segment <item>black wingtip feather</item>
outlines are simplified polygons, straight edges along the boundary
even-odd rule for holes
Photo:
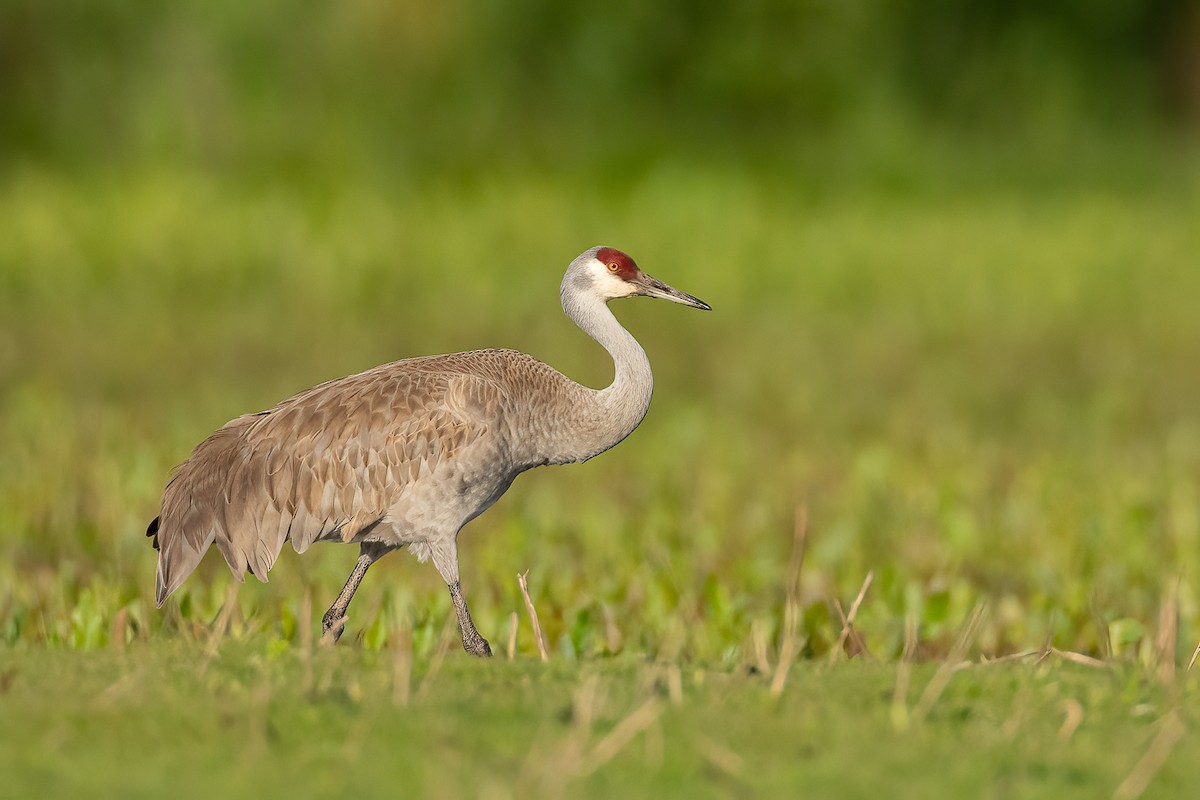
[[[156,517],[149,525],[146,532],[146,537],[153,537],[152,545],[155,550],[159,549],[158,535],[161,517]]]

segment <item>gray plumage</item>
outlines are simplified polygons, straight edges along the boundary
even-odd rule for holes
[[[456,540],[460,528],[491,506],[523,471],[541,465],[583,461],[614,446],[636,428],[647,411],[654,383],[645,352],[606,307],[611,298],[640,295],[659,297],[706,310],[709,306],[648,276],[621,251],[597,247],[582,253],[568,268],[560,290],[564,312],[611,353],[615,368],[614,382],[602,391],[583,387],[540,361],[516,351],[494,349],[402,360],[313,387],[264,411],[235,418],[203,441],[175,471],[163,495],[160,514],[148,531],[159,551],[155,592],[158,606],[187,578],[214,542],[237,579],[248,571],[263,582],[286,541],[300,554],[317,540],[360,544],[361,556],[342,593],[324,617],[324,629],[338,637],[350,599],[370,564],[392,550],[405,546],[421,561],[431,558],[450,588],[458,614],[465,649],[478,655],[490,655],[488,643],[476,632],[459,585]]]

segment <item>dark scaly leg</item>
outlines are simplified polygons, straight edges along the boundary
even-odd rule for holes
[[[451,538],[448,542],[431,543],[430,547],[432,558],[436,567],[448,586],[455,608],[461,633],[464,650],[472,655],[480,657],[490,657],[492,654],[489,643],[478,632],[473,622],[459,581],[456,540]]]
[[[346,622],[346,610],[370,566],[389,551],[374,543],[363,543],[360,548],[360,555],[342,591],[323,617],[322,624],[323,640],[333,643],[340,639]]]
[[[463,647],[466,652],[478,657],[490,657],[492,653],[489,643],[479,633],[475,627],[459,582],[457,580],[448,587],[455,607],[462,636]]]

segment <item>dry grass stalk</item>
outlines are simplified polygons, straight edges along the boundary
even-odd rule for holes
[[[1198,642],[1197,646],[1190,660],[1188,665],[1187,670],[1190,671],[1200,656],[1200,642]]]
[[[907,699],[911,675],[912,664],[917,644],[917,621],[915,616],[911,611],[906,614],[905,621],[905,636],[901,660],[897,670],[897,677],[893,692],[892,707],[892,717],[893,725],[901,730],[907,728],[909,721]]]
[[[313,643],[312,600],[311,589],[306,588],[301,600],[298,622],[298,630],[300,653],[302,665],[302,691],[307,694],[313,689]]]
[[[143,670],[139,668],[124,675],[95,696],[92,705],[94,709],[98,710],[112,708],[120,702],[125,702],[127,696],[134,694],[142,684],[145,678]]]
[[[835,663],[843,652],[848,639],[854,643],[856,653],[869,653],[864,640],[853,627],[856,616],[867,591],[873,581],[873,570],[868,572],[860,589],[848,613],[844,613],[839,601],[835,598],[835,606],[842,621],[842,628],[836,645],[832,650],[830,656],[831,663]]]
[[[184,617],[182,611],[182,603],[171,603],[166,605],[167,611],[167,620],[184,639],[190,643],[196,643],[203,637],[210,632],[208,627],[197,620]]]
[[[1065,714],[1065,718],[1057,734],[1059,741],[1070,741],[1084,717],[1082,705],[1074,698],[1069,698],[1062,701],[1061,705]]]
[[[1132,800],[1143,794],[1156,774],[1160,771],[1176,746],[1186,733],[1186,727],[1175,708],[1164,717],[1159,732],[1124,781],[1118,786],[1113,795],[1116,800]]]
[[[577,774],[582,777],[590,774],[608,762],[622,751],[637,735],[651,726],[660,717],[664,710],[664,704],[657,698],[651,698],[641,705],[622,720],[584,756],[579,770]]]
[[[457,619],[455,615],[451,614],[443,628],[436,648],[428,669],[416,693],[416,698],[420,700],[427,696],[448,652],[453,634],[457,627]]]
[[[643,745],[643,753],[642,760],[646,768],[655,773],[661,770],[665,754],[665,739],[662,725],[656,723],[647,728],[642,737]]]
[[[679,706],[683,704],[683,691],[681,670],[678,664],[672,663],[667,670],[667,680],[668,694],[671,701],[672,705]]]
[[[574,734],[577,738],[580,750],[590,735],[592,722],[599,695],[599,678],[595,675],[590,675],[585,679],[576,692],[573,699],[573,710]]]
[[[980,601],[974,608],[961,629],[959,635],[946,659],[942,662],[923,692],[913,712],[913,719],[918,725],[923,722],[947,686],[952,675],[958,668],[977,634],[986,610],[986,602]]]
[[[529,592],[526,572],[517,574],[518,582],[530,617],[534,635],[538,648],[540,657],[543,662],[549,662],[548,654],[546,645],[540,625],[537,613]]]
[[[1047,635],[1042,648],[1038,652],[1038,656],[1034,664],[1040,664],[1047,659],[1054,651],[1053,641],[1054,629],[1052,625]]]
[[[614,615],[611,609],[606,603],[602,606],[604,625],[605,646],[608,653],[615,654],[621,652],[622,642],[622,637]]]
[[[997,657],[993,658],[981,657],[980,664],[985,666],[1013,661],[1022,660],[1034,656],[1038,656],[1040,661],[1048,652],[1044,650],[1028,650]]]
[[[210,633],[201,665],[201,674],[207,669],[208,664],[217,654],[218,649],[228,630],[234,612],[237,607],[237,592],[239,584],[231,582],[228,587],[225,600]]]
[[[324,632],[320,640],[320,644],[327,647],[332,646],[337,643],[337,638],[348,622],[348,617],[344,616],[334,622],[328,631]]]
[[[793,533],[793,540],[787,578],[784,621],[780,654],[770,689],[772,696],[778,697],[783,691],[791,665],[796,656],[796,629],[797,625],[799,580],[805,556],[808,528],[808,511],[806,506],[800,505],[796,509]]]
[[[840,631],[838,641],[830,649],[830,657],[831,663],[837,660],[836,654],[841,650],[844,645],[843,637],[846,631],[848,622],[846,613],[838,597],[832,597],[828,604],[832,606],[833,610],[837,615],[842,627]]]
[[[1108,623],[1101,612],[1094,593],[1089,602],[1092,619],[1097,630],[1100,655],[1104,661],[1112,661],[1113,651],[1111,639],[1111,631]]]
[[[744,768],[744,759],[733,751],[705,736],[698,734],[694,738],[694,744],[696,749],[704,759],[716,769],[734,778],[740,778]]]
[[[327,695],[331,689],[334,676],[336,669],[333,664],[326,664],[322,670],[322,674],[320,680],[315,682],[313,695],[317,697],[322,697]]]
[[[1085,654],[1072,651],[1064,651],[1057,648],[1051,648],[1051,653],[1062,659],[1079,665],[1097,668],[1105,668],[1109,665],[1105,662]]]
[[[110,645],[119,650],[124,650],[126,642],[126,635],[128,624],[128,609],[123,607],[115,614],[110,631]]]
[[[1178,596],[1179,580],[1175,579],[1168,584],[1160,606],[1156,644],[1157,675],[1162,683],[1169,684],[1174,681],[1176,670],[1176,647],[1178,632]]]
[[[585,677],[573,694],[570,730],[564,735],[555,735],[550,738],[540,736],[530,749],[521,769],[521,773],[511,796],[526,796],[567,797],[567,785],[573,780],[597,769],[617,754],[639,731],[649,729],[655,721],[638,718],[640,708],[624,720],[597,745],[589,748],[596,711],[603,705],[604,687],[598,676],[593,674]],[[652,742],[651,731],[647,731],[647,751],[662,747],[662,741]]]
[[[771,670],[768,656],[766,636],[759,621],[754,619],[751,624],[750,630],[754,660],[754,667],[759,674],[765,675],[770,674]]]
[[[1022,682],[1012,702],[1010,714],[1000,727],[1000,733],[1005,740],[1011,741],[1016,737],[1022,725],[1028,720],[1032,708],[1037,702],[1029,682]]]
[[[573,693],[570,731],[564,737],[554,737],[553,743],[541,737],[535,741],[523,763],[516,787],[510,796],[529,796],[566,797],[566,786],[578,773],[584,758],[584,752],[591,737],[593,719],[601,698],[600,681],[596,675],[588,675]]]
[[[250,763],[258,763],[264,758],[270,747],[271,729],[270,701],[273,693],[272,676],[268,670],[261,674],[258,684],[247,702],[247,719],[252,721],[247,727],[242,754]]]
[[[911,664],[915,658],[916,652],[918,632],[918,628],[916,616],[911,611],[906,614],[905,625],[905,636],[902,654],[902,659],[903,663]]]
[[[403,616],[399,626],[395,643],[393,647],[393,665],[392,698],[393,704],[400,707],[407,707],[410,701],[411,689],[412,649],[412,631],[407,616]]]
[[[311,589],[306,588],[301,598],[297,624],[298,630],[299,645],[304,650],[310,650],[313,644],[312,627],[312,598]]]
[[[364,752],[366,743],[372,735],[374,728],[368,715],[361,715],[354,719],[345,731],[340,734],[341,754],[343,761],[356,764],[361,762],[367,757]],[[355,704],[361,703],[362,692],[357,680],[353,680],[346,685],[346,695],[352,699]]]
[[[509,633],[506,652],[508,660],[512,661],[515,657],[517,638],[519,626],[519,620],[517,612],[514,611],[510,613],[509,626]]]

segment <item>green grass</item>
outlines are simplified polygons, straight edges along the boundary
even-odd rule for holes
[[[34,168],[13,171],[0,187],[0,766],[14,795],[240,793],[275,784],[328,795],[416,787],[430,795],[620,794],[781,794],[802,786],[818,796],[1101,796],[1113,792],[1172,719],[1187,732],[1153,776],[1152,793],[1179,797],[1196,784],[1196,673],[1162,678],[1167,663],[1184,666],[1200,636],[1200,313],[1200,200],[1192,164],[1143,154],[1142,175],[1042,182],[1032,173],[984,182],[859,183],[813,192],[787,179],[672,162],[624,181],[512,174],[392,191],[355,180],[297,188],[232,182],[181,169],[82,178]],[[320,381],[404,356],[496,345],[520,348],[595,386],[610,379],[604,355],[559,313],[555,289],[567,260],[596,242],[622,246],[649,272],[713,304],[710,316],[640,300],[614,307],[649,350],[657,393],[646,423],[616,450],[582,466],[533,471],[462,535],[463,582],[480,630],[502,651],[513,611],[522,617],[516,660],[477,664],[452,648],[422,696],[415,691],[438,660],[451,602],[435,571],[398,553],[373,568],[355,602],[342,646],[309,656],[304,637],[348,573],[355,551],[327,546],[281,557],[268,584],[241,587],[231,633],[209,658],[206,632],[223,605],[230,577],[214,553],[161,612],[152,603],[154,554],[142,535],[171,467],[218,424]],[[781,649],[792,520],[802,505],[811,519],[797,618],[800,657],[779,699],[767,688]],[[955,674],[924,720],[905,719],[979,603],[987,609],[965,655],[976,666]],[[588,776],[576,764],[621,720],[657,697],[647,728]],[[841,628],[832,600],[848,608],[868,572],[874,576],[855,623],[870,654],[829,666]],[[551,648],[551,664],[538,664],[515,577],[526,570]],[[1031,659],[984,667],[978,661],[1049,645],[1100,659],[1102,669]],[[414,694],[405,707],[394,704],[395,647],[410,630]],[[894,704],[907,618],[916,623],[916,665],[906,701]],[[597,697],[587,732],[572,709],[594,679]],[[1073,735],[1058,734],[1073,700],[1084,715]],[[1162,619],[1177,619],[1174,641],[1158,642]]]
[[[0,735],[6,796],[159,796],[168,785],[173,796],[347,795],[669,797],[748,795],[878,796],[1105,797],[1134,772],[1145,753],[1172,744],[1171,759],[1155,777],[1156,796],[1188,796],[1196,781],[1200,739],[1172,740],[1172,732],[1197,712],[1194,678],[1181,699],[1126,667],[1100,671],[1060,663],[978,666],[956,673],[923,720],[904,717],[934,676],[934,665],[916,668],[908,697],[895,704],[895,668],[877,663],[800,664],[777,699],[758,676],[625,657],[591,662],[475,661],[464,655],[413,667],[402,651],[280,649],[260,638],[226,644],[215,658],[196,657],[202,646],[176,641],[89,654],[24,651],[6,673],[0,709],[8,721]]]

